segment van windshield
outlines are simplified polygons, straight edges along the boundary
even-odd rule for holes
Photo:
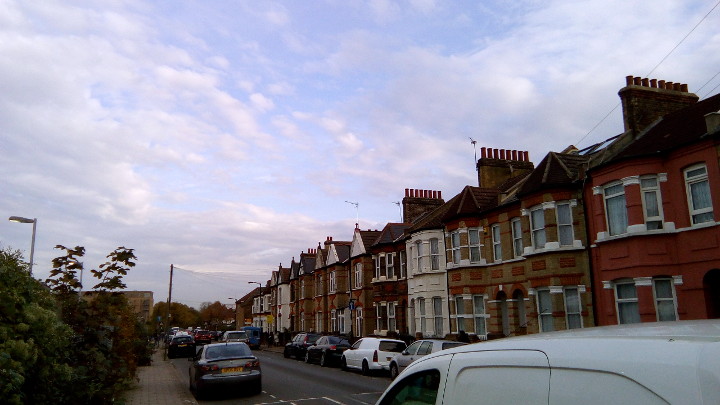
[[[246,332],[242,331],[243,332],[231,332],[227,334],[227,338],[228,340],[233,339],[247,339],[247,335]]]

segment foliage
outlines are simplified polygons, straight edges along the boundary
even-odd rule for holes
[[[172,302],[170,308],[170,321],[171,325],[165,325],[165,331],[166,330],[173,326],[178,326],[184,328],[190,326],[198,326],[200,323],[200,314],[196,309],[180,303]],[[167,322],[167,302],[157,302],[153,308],[153,319],[155,319],[159,316],[164,325]]]
[[[225,321],[232,321],[235,316],[234,310],[229,308],[218,301],[212,303],[206,302],[201,305],[200,312],[200,317],[203,324],[212,329],[218,330],[216,329],[225,323]]]
[[[133,249],[128,249],[124,247],[119,247],[107,256],[109,261],[99,266],[100,270],[91,270],[93,276],[102,281],[92,288],[102,291],[110,291],[127,288],[122,281],[122,276],[126,275],[129,268],[135,266],[133,260],[137,259],[133,253]]]
[[[71,344],[72,330],[61,320],[56,308],[56,303],[48,290],[30,276],[27,264],[23,263],[20,252],[2,248],[0,252],[0,397],[3,403],[12,404],[37,403],[70,403],[66,390],[76,377],[76,373],[66,354],[72,349]]]

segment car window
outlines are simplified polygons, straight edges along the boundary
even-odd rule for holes
[[[361,339],[359,340],[352,345],[353,350],[354,349],[358,349],[362,343],[364,339]]]
[[[433,342],[423,342],[419,349],[418,350],[417,354],[420,355],[426,355],[430,353],[431,353],[432,349]]]
[[[418,341],[413,343],[405,350],[411,355],[415,355],[422,342]]]
[[[205,358],[209,360],[222,358],[241,357],[251,356],[252,354],[247,346],[243,344],[239,344],[231,345],[222,344],[222,345],[213,346],[206,349],[206,353]]]
[[[319,335],[309,335],[307,341],[308,344],[312,344],[316,342],[320,337]]]
[[[328,344],[328,338],[324,337],[323,337],[319,339],[314,343],[317,345],[324,345]]]
[[[182,337],[177,337],[173,339],[176,343],[188,343],[192,341],[192,340],[193,339],[188,336],[180,336]]]
[[[443,343],[442,344],[442,349],[440,350],[443,350],[451,348],[465,345],[467,343],[459,342],[445,342]]]
[[[380,351],[400,353],[406,349],[406,345],[402,342],[388,341],[381,341],[379,345],[379,349]]]
[[[380,405],[420,404],[435,404],[438,392],[440,379],[440,372],[437,370],[428,370],[410,375],[404,378],[394,386],[383,399]]]
[[[233,332],[228,334],[226,339],[243,339],[247,338],[247,336],[245,332]]]

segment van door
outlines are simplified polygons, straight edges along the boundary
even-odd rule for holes
[[[453,356],[449,367],[443,402],[445,404],[538,404],[547,405],[549,396],[550,370],[547,356],[543,352],[534,350],[499,350],[495,351],[480,351],[457,353]]]

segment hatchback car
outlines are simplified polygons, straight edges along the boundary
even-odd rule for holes
[[[426,339],[424,340],[419,340],[414,342],[401,353],[396,355],[390,362],[389,366],[390,376],[393,380],[410,364],[414,361],[426,355],[442,350],[464,345],[468,343],[455,341],[435,339]]]
[[[343,352],[350,347],[349,341],[344,338],[337,336],[323,336],[318,339],[315,344],[307,348],[305,356],[305,362],[310,363],[314,363],[316,362],[323,367],[333,364],[338,364]]]
[[[193,363],[189,370],[190,389],[198,399],[203,398],[212,393],[224,390],[237,390],[242,389],[244,393],[257,394],[262,390],[260,361],[254,355],[247,344],[238,342],[230,343],[215,343],[206,345],[199,348],[196,355],[190,359]]]
[[[307,348],[315,343],[322,335],[311,333],[299,333],[295,335],[291,342],[287,343],[284,349],[284,358],[294,357],[297,359],[304,359]]]
[[[372,371],[389,370],[389,364],[393,357],[405,350],[407,346],[402,340],[367,337],[357,341],[347,350],[343,352],[340,362],[342,370],[357,369],[361,370],[363,375],[369,375]]]
[[[197,344],[207,344],[211,343],[212,339],[212,335],[210,331],[208,330],[198,330],[194,332],[194,339]]]
[[[383,405],[402,403],[461,404],[472,403],[513,404],[720,404],[720,320],[659,322],[581,329],[515,337],[453,348],[426,356],[412,363],[386,390],[377,403]]]
[[[196,346],[193,338],[189,335],[175,335],[171,340],[167,348],[167,358],[184,357],[192,357],[195,353],[195,348]]]

